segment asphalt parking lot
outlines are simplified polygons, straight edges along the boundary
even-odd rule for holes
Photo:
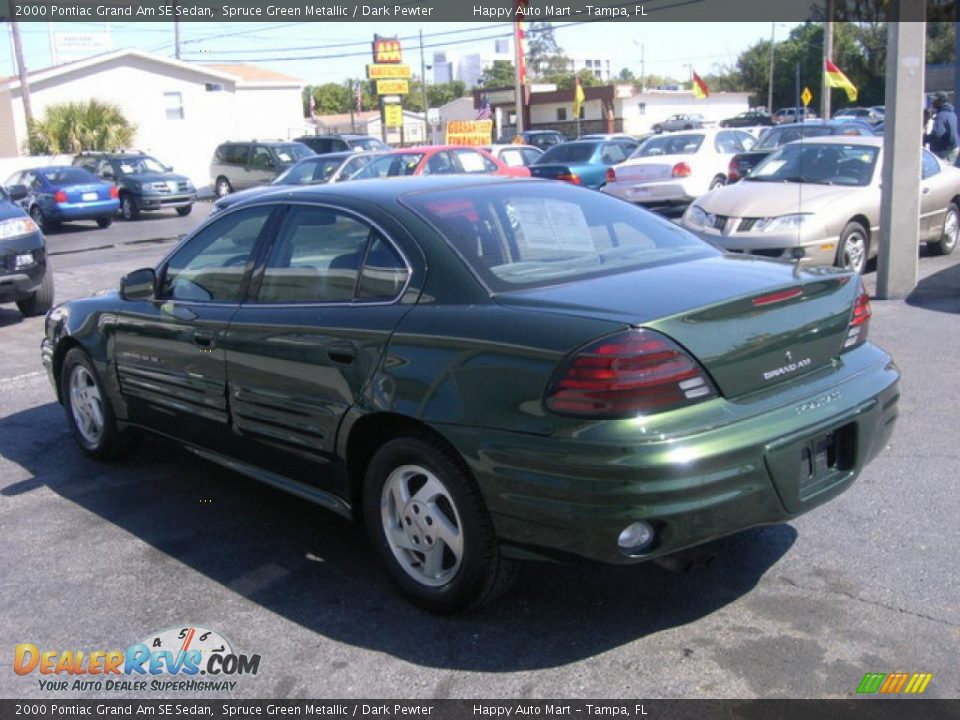
[[[652,565],[627,568],[525,564],[510,594],[476,613],[454,618],[437,618],[405,604],[393,591],[358,529],[324,510],[189,455],[164,441],[147,439],[136,454],[112,465],[98,464],[84,457],[74,444],[38,359],[43,318],[23,320],[14,306],[0,306],[0,523],[5,547],[0,556],[0,649],[10,658],[17,643],[32,643],[43,649],[109,650],[127,647],[164,629],[192,625],[217,630],[240,652],[262,655],[258,674],[239,677],[231,692],[197,692],[194,697],[462,697],[467,698],[852,697],[865,672],[933,672],[926,696],[960,697],[960,604],[957,403],[960,387],[954,359],[960,356],[960,255],[947,258],[921,257],[921,284],[908,301],[874,301],[870,338],[891,352],[903,371],[901,414],[891,445],[845,495],[791,524],[748,531],[715,544],[719,558],[705,570],[678,576]],[[165,213],[102,230],[74,229],[49,237],[59,301],[116,285],[123,272],[153,263],[209,210],[200,204],[188,219]],[[0,697],[124,697],[106,689],[55,694],[41,689],[36,676],[17,676],[7,667],[0,674]]]

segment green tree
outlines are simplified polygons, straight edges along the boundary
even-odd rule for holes
[[[482,88],[511,87],[515,84],[515,75],[516,71],[513,63],[505,60],[495,60],[490,67],[484,70],[479,79],[478,86]]]
[[[127,120],[117,105],[92,99],[85,102],[80,101],[68,102],[47,107],[43,118],[30,123],[28,128],[27,149],[31,155],[76,153],[85,150],[117,151],[131,145],[137,127]]]
[[[638,82],[639,80],[629,68],[622,68],[617,76],[617,80],[623,82],[629,83]]]
[[[563,74],[555,74],[542,78],[545,82],[557,84],[557,90],[573,90],[575,74],[568,72]],[[590,70],[583,69],[575,76],[580,78],[582,87],[592,87],[602,85],[602,81],[596,78]]]
[[[439,107],[448,103],[467,94],[466,84],[458,79],[453,82],[428,85],[427,90],[429,107]]]

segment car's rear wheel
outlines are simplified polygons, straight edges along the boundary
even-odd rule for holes
[[[100,460],[109,460],[118,456],[128,449],[137,437],[135,431],[130,430],[123,432],[119,428],[108,397],[96,370],[86,353],[81,348],[72,348],[66,355],[63,361],[60,374],[61,392],[68,424],[76,441],[87,455]]]
[[[124,194],[121,199],[121,213],[124,219],[128,221],[133,221],[138,219],[140,215],[140,209],[137,204],[136,199],[129,194]]]
[[[43,315],[52,308],[54,297],[54,286],[52,270],[48,266],[45,271],[40,288],[24,300],[17,301],[17,307],[24,316],[31,317]]]
[[[227,178],[221,176],[217,178],[215,185],[215,194],[220,198],[225,197],[234,191],[231,184]]]
[[[956,204],[952,202],[948,205],[939,239],[927,243],[928,250],[932,253],[938,255],[947,255],[952,254],[957,245],[958,235],[960,232],[960,209]]]
[[[113,221],[112,217],[107,216],[105,217],[101,217],[96,219],[97,225],[101,228],[106,228],[110,226]]]
[[[869,249],[869,239],[867,230],[859,222],[851,221],[844,229],[839,238],[839,245],[835,262],[836,266],[857,272],[862,274],[866,267]]]
[[[513,564],[501,557],[492,522],[477,486],[463,462],[454,452],[433,439],[405,436],[388,441],[375,454],[367,470],[364,489],[364,513],[370,539],[403,594],[421,607],[434,612],[453,612],[482,604],[505,590],[513,576]]]
[[[188,205],[188,206],[176,208],[177,214],[182,217],[188,216],[192,211],[192,205]]]

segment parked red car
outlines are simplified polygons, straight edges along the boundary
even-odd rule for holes
[[[530,177],[530,170],[526,167],[508,166],[487,152],[479,148],[460,146],[438,146],[417,147],[394,150],[383,154],[352,176],[350,180],[403,176],[451,174],[481,174],[520,177]]]

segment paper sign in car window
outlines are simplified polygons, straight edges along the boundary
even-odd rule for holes
[[[521,248],[537,251],[565,251],[595,252],[591,234],[582,210],[579,205],[554,200],[526,199],[513,199],[515,215],[522,236]]]
[[[481,173],[486,171],[483,157],[477,153],[469,152],[459,152],[458,157],[464,170],[469,173]]]

